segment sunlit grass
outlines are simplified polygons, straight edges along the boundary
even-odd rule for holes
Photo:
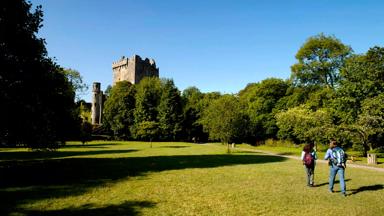
[[[348,196],[343,198],[339,193],[330,194],[327,192],[328,166],[319,163],[316,169],[315,182],[319,187],[306,188],[304,170],[299,161],[260,154],[240,151],[226,154],[226,146],[219,144],[152,143],[152,149],[148,142],[93,142],[83,146],[77,143],[70,143],[60,151],[35,154],[25,150],[0,151],[0,172],[8,174],[0,177],[0,215],[172,215],[302,215],[304,207],[319,215],[379,215],[383,213],[384,189],[384,173],[352,168],[347,169],[346,173]],[[335,184],[335,190],[339,191],[339,184]],[[29,173],[25,175],[16,172],[23,171]],[[17,163],[11,157],[17,158]]]

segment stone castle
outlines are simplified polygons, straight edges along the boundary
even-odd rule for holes
[[[159,68],[157,68],[154,60],[146,58],[143,60],[139,55],[135,55],[130,58],[123,57],[118,61],[112,63],[113,79],[113,86],[120,81],[127,81],[133,84],[137,84],[145,77],[159,77]],[[93,83],[92,97],[91,120],[93,125],[100,125],[102,122],[103,100],[103,93],[101,90],[101,85],[98,81]]]
[[[133,57],[129,58],[122,57],[119,61],[112,63],[113,77],[113,86],[117,82],[125,80],[131,82],[129,83],[135,84],[139,83],[142,78],[147,77],[151,77],[149,76],[159,77],[159,68],[157,68],[154,60],[146,58],[145,60],[142,60],[140,56],[134,55]]]

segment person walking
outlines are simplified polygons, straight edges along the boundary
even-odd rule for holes
[[[327,151],[325,155],[324,160],[328,160],[328,163],[330,167],[329,184],[329,190],[332,194],[334,192],[333,190],[336,174],[340,175],[339,176],[340,186],[342,196],[346,196],[345,172],[346,166],[346,155],[344,151],[341,147],[339,147],[336,141],[332,140],[329,145],[329,149]]]
[[[317,160],[317,157],[316,150],[313,143],[309,144],[306,144],[303,148],[302,154],[301,155],[301,159],[303,163],[306,174],[307,182],[307,186],[312,187],[314,186],[314,176],[315,164],[315,160]]]

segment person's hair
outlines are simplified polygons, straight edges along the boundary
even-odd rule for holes
[[[334,146],[337,146],[337,144],[336,140],[331,140],[330,144]]]
[[[307,153],[310,153],[311,149],[311,148],[310,144],[306,144],[303,148],[303,151]]]
[[[315,145],[312,141],[309,145],[310,145],[310,149],[313,149]]]

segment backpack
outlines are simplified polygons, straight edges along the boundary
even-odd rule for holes
[[[346,154],[342,148],[338,147],[337,147],[332,150],[333,160],[332,159],[333,164],[337,166],[341,166],[346,163],[346,156],[347,158]]]
[[[305,166],[308,167],[313,167],[314,163],[314,159],[311,153],[310,152],[306,152],[303,159],[304,163]]]

